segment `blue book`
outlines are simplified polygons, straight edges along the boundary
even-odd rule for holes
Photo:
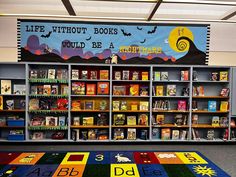
[[[211,112],[216,112],[216,101],[208,101],[208,111]]]
[[[152,131],[152,139],[160,139],[160,128],[153,128]]]

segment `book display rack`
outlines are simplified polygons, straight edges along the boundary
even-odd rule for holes
[[[0,63],[0,84],[1,88],[0,99],[0,141],[51,142],[155,142],[162,142],[166,141],[175,142],[226,142],[235,141],[235,130],[236,112],[233,108],[234,103],[232,90],[236,85],[232,79],[236,72],[235,68],[222,66],[150,65],[79,64],[42,63]]]

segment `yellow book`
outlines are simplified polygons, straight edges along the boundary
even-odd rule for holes
[[[156,86],[156,95],[154,96],[163,96],[164,94],[163,95],[164,86]]]
[[[220,81],[228,81],[228,71],[221,71],[220,74]]]
[[[94,117],[83,117],[83,125],[94,125]]]
[[[228,101],[221,101],[220,107],[220,111],[228,111]]]
[[[0,110],[3,110],[3,96],[0,96]]]
[[[139,110],[148,111],[149,109],[149,102],[147,101],[140,101],[140,103],[139,108],[140,106]]]
[[[136,125],[136,116],[127,116],[127,125]]]
[[[148,80],[148,72],[142,72],[142,80]]]

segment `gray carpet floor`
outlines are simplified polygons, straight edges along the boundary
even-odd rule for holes
[[[138,150],[154,150],[161,151],[166,150],[175,151],[198,151],[200,152],[225,171],[230,175],[233,177],[236,177],[236,145],[134,145],[79,145],[33,145],[19,145],[17,144],[16,146],[10,145],[0,145],[0,151],[8,150],[9,151],[65,151],[87,151],[112,150],[117,151],[115,150],[122,151],[129,150],[133,151]]]

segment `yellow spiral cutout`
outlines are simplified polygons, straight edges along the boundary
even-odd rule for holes
[[[177,27],[172,30],[169,35],[168,40],[168,41],[170,48],[177,52],[184,52],[188,51],[190,46],[189,42],[185,39],[183,39],[179,41],[178,40],[178,39],[182,37],[186,37],[193,41],[194,41],[194,37],[190,29],[186,27],[180,27],[182,26],[178,27]],[[178,41],[178,43],[176,42]]]

